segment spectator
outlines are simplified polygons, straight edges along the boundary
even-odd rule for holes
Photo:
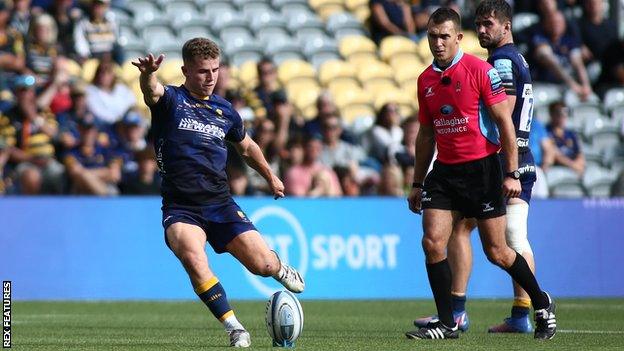
[[[31,20],[30,0],[13,0],[13,9],[10,20],[9,25],[20,33],[22,37],[26,37],[28,33]]]
[[[355,176],[350,168],[342,167],[335,167],[334,170],[339,180],[342,190],[344,196],[351,197],[356,197],[360,195],[361,191],[359,183],[357,181]]]
[[[150,146],[142,150],[136,152],[135,157],[136,161],[138,164],[138,172],[131,178],[120,184],[121,193],[125,195],[153,195],[160,194],[160,186],[161,180],[157,170],[157,165],[155,159],[155,155],[152,147]]]
[[[135,158],[135,154],[146,148],[147,144],[145,139],[146,129],[145,119],[135,110],[130,110],[125,115],[123,119],[114,125],[114,131],[110,137],[111,141],[110,149],[121,162],[121,181],[125,182],[136,177],[139,170],[139,166],[138,162]]]
[[[113,64],[108,61],[102,61],[97,68],[92,84],[87,87],[87,106],[94,114],[98,123],[107,126],[109,126],[122,119],[126,112],[136,104],[136,100],[134,95],[130,89],[122,83],[117,81],[117,79]]]
[[[117,158],[108,150],[97,145],[98,131],[94,118],[80,119],[78,123],[80,134],[80,144],[76,147],[68,152],[64,159],[65,164],[72,184],[71,192],[75,194],[86,194],[103,196],[108,195],[117,195],[119,192],[117,185],[121,178],[121,160]]]
[[[70,77],[67,68],[67,59],[61,56],[59,56],[54,60],[51,75],[48,80],[47,85],[45,85],[37,98],[37,104],[40,109],[49,110],[55,114],[58,114],[66,112],[70,109],[72,104],[71,97]]]
[[[273,113],[268,116],[274,122],[276,129],[276,135],[275,146],[279,155],[281,153],[291,135],[300,134],[305,122],[303,118],[295,113],[295,109],[292,103],[288,100],[284,91],[279,90],[271,94],[271,99],[273,106]]]
[[[321,127],[324,120],[333,116],[339,116],[339,112],[331,94],[327,90],[318,95],[316,102],[317,112],[317,117],[306,122],[303,127],[304,134],[307,136],[314,136],[320,138],[322,135]],[[352,144],[356,144],[357,139],[351,132],[344,128],[341,128],[342,132],[339,138],[342,140]]]
[[[9,118],[0,114],[0,195],[7,193],[7,188],[9,188],[11,184],[11,180],[8,176],[8,162],[11,154],[11,150],[15,145],[15,128],[12,126]]]
[[[73,6],[73,0],[54,0],[52,4],[47,9],[47,13],[53,17],[58,30],[58,42],[64,54],[69,57],[75,57],[76,53],[74,39],[74,29],[76,25],[82,17],[82,13],[79,8]]]
[[[588,75],[582,59],[580,44],[576,38],[566,32],[566,23],[562,13],[556,10],[552,15],[543,18],[541,31],[538,31],[533,37],[532,43],[533,47],[533,55],[538,64],[534,76],[536,81],[543,81],[555,83],[564,83],[577,94],[581,101],[586,101],[592,92]]]
[[[55,148],[53,143],[58,133],[58,125],[53,115],[49,113],[43,113],[37,110],[35,99],[35,78],[29,75],[19,76],[15,83],[16,93],[16,105],[6,113],[15,128],[16,147],[12,149],[10,161],[17,165],[17,170],[22,193],[33,194],[60,194],[63,190],[64,168],[55,158]]]
[[[400,168],[398,166],[388,163],[382,168],[381,177],[381,181],[378,188],[378,195],[385,196],[405,196],[403,184],[404,184],[403,175]]]
[[[278,155],[279,151],[276,144],[276,128],[274,122],[268,119],[263,119],[258,124],[253,135],[253,139],[260,148],[266,159],[274,174],[279,174],[279,159]],[[248,177],[249,184],[252,189],[253,194],[260,195],[268,195],[273,194],[266,181],[258,172],[251,172]]]
[[[277,69],[274,63],[269,58],[262,58],[257,64],[257,73],[259,81],[258,85],[254,90],[255,96],[251,100],[256,102],[250,105],[256,113],[256,116],[263,117],[273,113],[273,105],[271,99],[271,94],[276,91],[280,90],[277,73]]]
[[[0,69],[3,73],[0,78],[0,86],[7,85],[6,79],[12,78],[7,73],[7,72],[17,73],[22,72],[25,66],[25,59],[23,37],[16,29],[9,27],[8,23],[10,14],[10,10],[4,1],[0,1]]]
[[[84,119],[96,119],[88,108],[86,101],[86,84],[82,82],[75,82],[71,87],[70,94],[72,106],[70,110],[66,112],[58,114],[59,130],[59,143],[62,149],[62,154],[78,146],[80,142],[80,133],[78,127],[79,122]],[[109,146],[108,135],[102,132],[98,139],[100,146]]]
[[[608,89],[616,87],[620,88],[624,86],[624,55],[622,54],[624,51],[624,38],[613,42],[606,48],[602,58],[602,72],[599,80],[598,87],[600,93],[604,95]]]
[[[231,103],[234,109],[238,112],[242,119],[245,125],[245,129],[249,131],[253,128],[252,122],[253,122],[255,117],[254,112],[246,103],[245,99],[239,90],[230,89],[226,91],[225,99]]]
[[[414,20],[412,16],[410,5],[407,1],[399,0],[370,0],[369,4],[371,12],[371,37],[378,45],[384,37],[395,35],[403,35],[411,38],[416,39],[416,33]]]
[[[547,130],[556,147],[554,158],[554,165],[569,167],[581,176],[584,172],[585,168],[585,159],[581,149],[577,134],[573,131],[566,128],[566,124],[568,116],[568,108],[561,102],[553,102],[549,107],[550,119],[550,123]]]
[[[43,86],[47,84],[54,69],[54,65],[57,58],[61,55],[60,48],[57,43],[57,27],[52,17],[46,14],[41,14],[33,17],[26,40],[26,65],[29,70],[33,72],[38,79],[38,85]]]
[[[107,17],[107,13],[110,0],[92,0],[88,12],[88,18],[84,18],[78,22],[74,30],[75,51],[79,61],[83,61],[89,58],[97,58],[101,60],[113,60],[118,64],[122,64],[124,60],[124,56],[118,41],[119,34],[117,24],[112,20]]]
[[[303,151],[303,159],[301,163],[293,165],[286,171],[285,180],[285,189],[287,194],[298,196],[339,196],[343,194],[337,177],[333,170],[323,165],[320,161],[320,157],[322,150],[322,143],[318,138],[310,137],[304,142]]]
[[[388,160],[388,151],[399,147],[403,138],[403,132],[398,124],[400,119],[398,107],[396,103],[385,103],[378,112],[373,127],[367,133],[363,141],[369,155],[373,157],[383,164]]]
[[[585,62],[592,62],[601,60],[606,49],[613,41],[617,40],[617,27],[613,21],[605,17],[604,4],[604,0],[583,0],[584,16],[579,19],[578,23],[582,42],[583,56]]]
[[[532,118],[529,142],[529,147],[533,156],[536,169],[536,175],[537,179],[532,190],[532,196],[538,198],[544,198],[548,197],[549,193],[544,171],[546,171],[554,162],[554,157],[556,150],[553,139],[550,138],[546,129],[540,120],[536,118]]]

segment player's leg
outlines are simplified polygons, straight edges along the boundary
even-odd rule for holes
[[[225,248],[229,252],[243,264],[248,270],[254,274],[266,277],[271,276],[292,292],[299,293],[303,291],[305,287],[304,281],[300,274],[292,267],[282,263],[276,253],[270,249],[259,233],[255,230],[249,230],[238,235],[229,242]]]
[[[235,316],[233,311],[229,304],[225,291],[219,281],[210,268],[205,250],[206,234],[201,227],[187,223],[177,222],[168,226],[166,230],[166,238],[169,247],[180,261],[188,274],[194,289],[198,296],[218,320],[222,322],[230,337],[230,345],[238,347],[248,347],[251,339],[245,329]]]
[[[453,316],[461,331],[467,331],[469,327],[469,320],[465,308],[467,286],[472,267],[472,249],[470,239],[471,232],[476,226],[476,219],[463,219],[454,224],[453,231],[448,243],[448,260],[452,274],[451,292]],[[414,320],[414,325],[418,327],[424,327],[432,321],[437,320],[438,316],[428,316]]]
[[[422,243],[426,258],[426,267],[429,281],[435,301],[439,321],[432,323],[416,331],[407,332],[406,337],[414,339],[433,339],[458,338],[458,328],[454,320],[452,312],[451,284],[452,278],[450,266],[446,254],[447,245],[453,229],[453,224],[459,220],[459,214],[455,211],[436,209],[424,209],[423,214],[423,236]]]
[[[507,212],[506,241],[509,247],[523,256],[532,272],[535,272],[532,250],[528,239],[527,226],[529,206],[527,202],[521,199],[515,198],[509,200],[507,207]],[[506,318],[503,323],[491,327],[487,330],[492,333],[531,333],[533,330],[529,317],[531,303],[529,295],[513,280],[514,300],[510,317]]]
[[[488,259],[495,264],[507,271],[510,275],[528,294],[535,309],[535,319],[537,325],[534,338],[549,339],[553,337],[556,331],[555,310],[555,305],[548,294],[541,290],[537,281],[529,266],[523,256],[519,254],[507,246],[504,233],[505,233],[506,221],[504,216],[478,220],[478,225],[483,247]]]

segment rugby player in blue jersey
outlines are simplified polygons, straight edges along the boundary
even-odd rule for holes
[[[162,222],[165,232],[165,242],[180,261],[188,274],[194,290],[216,318],[222,322],[230,339],[230,346],[241,347],[250,347],[250,335],[236,318],[228,302],[224,288],[210,268],[205,250],[207,241],[217,253],[229,252],[252,273],[266,277],[272,276],[292,292],[303,292],[305,282],[294,268],[281,263],[275,252],[269,248],[252,223],[231,197],[225,170],[227,155],[226,141],[232,143],[248,164],[263,176],[276,199],[285,195],[282,181],[274,174],[256,143],[246,134],[242,120],[231,104],[213,92],[219,73],[220,49],[213,41],[203,38],[195,38],[186,42],[182,48],[184,84],[180,86],[164,86],[157,81],[156,73],[164,59],[163,54],[156,58],[151,54],[132,63],[140,70],[140,85],[145,101],[151,111],[157,161],[162,177]]]
[[[533,103],[532,82],[527,62],[514,45],[511,30],[512,11],[510,5],[504,0],[485,0],[479,4],[476,10],[475,24],[481,46],[488,49],[488,62],[497,69],[505,89],[515,128],[518,151],[518,170],[504,175],[521,181],[522,192],[518,198],[508,198],[506,220],[507,218],[506,237],[507,245],[523,256],[534,272],[534,261],[532,251],[527,236],[527,221],[532,188],[536,178],[534,160],[528,146],[530,128],[534,110]],[[467,284],[472,266],[472,254],[470,240],[470,233],[476,226],[475,219],[463,219],[455,225],[448,246],[448,258],[452,273],[453,316],[460,330],[467,331],[469,324],[468,316],[465,309]],[[511,316],[507,318],[499,325],[490,327],[488,331],[492,333],[529,333],[533,331],[529,316],[531,301],[528,295],[517,283],[513,282],[515,299],[511,311]],[[555,335],[556,326],[553,302],[549,308],[534,311],[536,324],[535,339],[550,339]],[[419,327],[423,327],[436,320],[437,316],[415,319],[414,324]]]

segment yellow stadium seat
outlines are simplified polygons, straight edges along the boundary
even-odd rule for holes
[[[422,66],[426,67],[429,63],[423,63],[420,58],[421,57],[407,56],[400,56],[392,58],[391,58],[389,62],[388,62],[392,68],[396,70],[397,68],[402,67],[406,65]]]
[[[390,66],[380,61],[372,62],[365,66],[359,68],[357,74],[358,79],[363,83],[367,82],[371,80],[385,80],[394,81],[393,71]]]
[[[290,95],[295,106],[303,113],[305,118],[310,117],[309,113],[313,113],[312,118],[316,113],[316,101],[321,91],[321,88],[312,88],[308,89],[302,90],[294,92],[295,93]],[[307,113],[309,115],[304,115]],[[309,108],[312,107],[312,109]]]
[[[75,61],[70,59],[66,59],[65,62],[65,68],[68,73],[71,77],[82,77],[82,67]]]
[[[398,90],[399,88],[394,82],[386,80],[371,80],[363,84],[364,90],[368,91],[372,96],[376,96],[385,92],[383,91],[394,90]]]
[[[390,63],[390,60],[399,56],[417,57],[418,51],[418,47],[415,42],[403,36],[388,36],[383,39],[380,44],[380,55],[383,60]]]
[[[369,0],[346,0],[345,3],[345,7],[352,12],[356,9],[363,6],[369,7]]]
[[[320,90],[318,83],[314,78],[300,78],[292,80],[283,87],[289,92],[289,96],[293,97],[297,95],[301,92],[310,89]]]
[[[464,31],[464,36],[460,44],[463,51],[476,56],[483,58],[487,58],[487,50],[481,47],[479,43],[477,34],[472,31]]]
[[[400,107],[402,111],[406,111],[411,114],[413,107],[413,101],[416,97],[412,97],[407,93],[397,88],[393,89],[388,89],[379,93],[375,96],[374,105],[375,109],[378,110],[384,105],[388,103],[392,102],[396,103]],[[405,116],[404,114],[401,115]]]
[[[316,73],[314,67],[309,63],[305,61],[296,59],[294,60],[289,60],[285,61],[279,65],[278,70],[278,77],[282,84],[287,85],[291,80],[306,79],[316,79]]]
[[[319,81],[323,86],[327,86],[329,82],[338,79],[356,79],[356,71],[354,66],[350,63],[346,61],[338,60],[330,60],[322,64],[319,70]]]
[[[257,66],[255,61],[247,61],[238,67],[238,78],[241,83],[246,89],[251,90],[255,88],[258,84]]]
[[[360,22],[365,23],[367,22],[371,15],[371,13],[370,9],[368,5],[364,5],[366,6],[361,6],[351,11],[354,15]]]
[[[120,77],[126,84],[130,84],[136,80],[138,80],[140,73],[139,69],[131,63],[133,59],[128,59],[130,60],[125,61],[123,65],[121,67],[121,77]]]
[[[344,91],[349,90],[357,90],[361,89],[361,88],[358,82],[354,80],[349,80],[339,79],[334,81],[330,81],[327,86],[330,93],[334,96],[340,94]]]
[[[342,12],[345,10],[344,5],[344,0],[310,0],[309,3],[310,7],[315,10],[315,11],[324,22],[333,14],[338,12]]]
[[[339,52],[344,58],[349,59],[353,56],[363,54],[376,56],[376,52],[377,48],[374,42],[370,39],[364,36],[356,35],[349,35],[342,38],[339,44]]]
[[[394,71],[394,77],[396,81],[400,84],[408,81],[412,81],[416,82],[420,75],[427,67],[422,64],[407,64],[405,65],[399,65],[395,66]]]
[[[85,82],[90,83],[91,83],[95,75],[95,73],[99,64],[99,60],[94,58],[93,59],[89,59],[84,62],[82,66],[82,78]]]
[[[173,81],[179,81],[180,77],[184,78],[181,68],[183,65],[182,59],[169,59],[164,61],[160,68],[157,72],[159,77],[163,83],[168,84],[172,84]]]
[[[307,107],[302,109],[299,109],[299,113],[303,116],[305,120],[309,120],[313,119],[317,116],[318,112],[316,105],[311,105]]]
[[[418,52],[422,61],[426,63],[431,63],[433,59],[433,57],[430,50],[428,42],[428,39],[425,37],[420,40],[417,44],[418,48]]]
[[[341,119],[348,125],[353,125],[354,121],[360,118],[370,117],[373,118],[375,117],[375,111],[371,106],[367,105],[348,105],[340,108],[341,115]]]
[[[360,88],[352,88],[354,89],[342,90],[330,93],[335,97],[335,102],[338,107],[343,107],[349,105],[372,105],[373,100],[371,94],[364,90]]]

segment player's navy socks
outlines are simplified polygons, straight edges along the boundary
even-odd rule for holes
[[[531,297],[531,301],[535,309],[540,309],[547,308],[549,304],[548,298],[547,297],[540,288],[524,257],[516,252],[516,257],[512,265],[508,268],[506,270],[510,275],[527,293]]]
[[[195,292],[204,303],[207,306],[214,316],[222,322],[235,313],[232,310],[227,299],[225,291],[216,276],[201,284],[195,288]]]
[[[515,319],[522,319],[527,317],[530,311],[530,308],[531,304],[530,299],[525,298],[521,298],[515,297],[513,305],[511,311],[511,317]]]
[[[466,296],[464,295],[459,296],[461,295],[452,294],[452,309],[454,313],[464,312],[465,310]]]
[[[437,309],[439,319],[445,326],[453,328],[455,324],[452,312],[451,281],[451,271],[447,259],[444,259],[443,261],[431,264],[426,264],[427,273]]]

